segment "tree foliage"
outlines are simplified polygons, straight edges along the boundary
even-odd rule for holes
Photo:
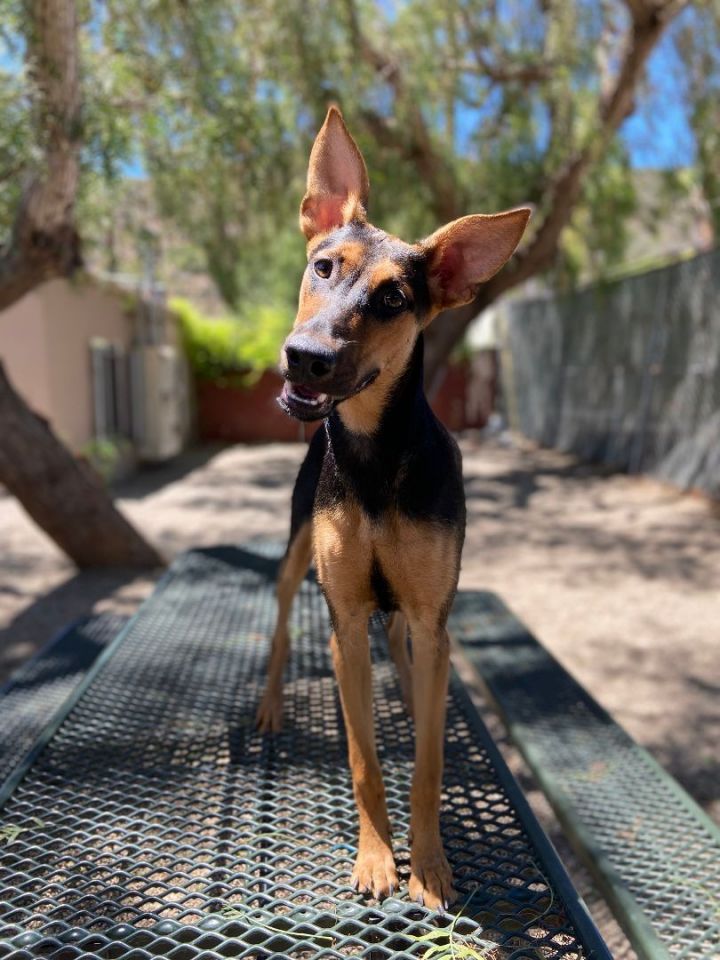
[[[6,186],[2,196],[12,216],[0,246],[0,309],[15,302],[47,278],[71,274],[79,263],[79,238],[74,216],[80,176],[81,114],[80,50],[77,9],[74,0],[25,0],[22,22],[12,4],[3,3],[3,37],[13,21],[24,28],[18,42],[26,57],[22,74],[13,60],[1,63],[11,87],[18,81],[18,96],[3,101],[13,122],[0,135],[1,159],[22,162],[22,170],[6,169],[0,179]],[[17,497],[26,511],[78,566],[156,566],[163,560],[116,509],[95,472],[71,455],[43,418],[34,413],[10,382],[0,358],[0,484]]]
[[[710,206],[715,238],[720,236],[720,0],[702,0],[677,30],[676,45],[681,65],[678,88],[685,101],[690,125],[694,136],[696,148],[696,173],[704,195]]]
[[[178,319],[187,357],[197,378],[221,382],[227,381],[240,385],[251,385],[262,371],[276,364],[280,346],[287,332],[287,318],[282,310],[268,305],[258,307],[254,314],[242,316],[212,317],[206,316],[194,305],[183,298],[171,298],[169,306]]]
[[[644,108],[646,60],[661,41],[681,47],[687,96],[682,105],[696,139],[699,175],[708,192],[717,191],[717,89],[703,79],[717,70],[716,3],[700,2],[686,10],[683,0],[453,0],[438,5],[430,0],[295,0],[208,0],[202,4],[164,0],[86,0],[81,31],[85,93],[80,214],[82,235],[109,253],[108,267],[119,266],[110,238],[122,213],[118,190],[131,174],[150,178],[159,215],[191,240],[230,308],[271,302],[291,313],[303,253],[294,228],[309,147],[330,100],[338,101],[367,158],[372,181],[371,216],[385,228],[411,239],[432,231],[438,223],[471,211],[492,211],[531,201],[537,207],[524,257],[517,259],[518,280],[545,272],[549,282],[565,287],[622,260],[626,225],[636,206],[628,145],[615,135],[631,111]],[[10,72],[7,95],[0,96],[0,157],[8,170],[33,157],[23,122],[22,75]],[[11,176],[0,200],[0,215],[7,223],[18,178]],[[8,37],[18,45],[19,23],[9,18]],[[456,340],[467,318],[451,329]]]

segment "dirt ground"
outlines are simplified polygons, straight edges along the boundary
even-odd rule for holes
[[[681,495],[648,480],[609,475],[561,455],[467,437],[462,440],[469,514],[461,586],[495,590],[595,697],[683,783],[712,816],[720,822],[720,517],[703,499]],[[144,472],[119,490],[120,504],[134,522],[170,556],[191,546],[286,537],[290,489],[304,449],[298,445],[279,444],[191,451],[172,465]],[[152,587],[153,577],[124,573],[77,573],[9,497],[0,495],[0,680],[66,623],[93,608],[132,612]]]

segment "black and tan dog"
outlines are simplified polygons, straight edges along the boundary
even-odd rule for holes
[[[359,846],[352,881],[355,887],[382,899],[398,887],[382,778],[375,747],[367,626],[375,607],[391,612],[389,642],[406,702],[415,717],[416,759],[411,795],[411,897],[434,909],[447,905],[454,898],[451,873],[441,843],[439,821],[449,649],[446,622],[457,584],[466,517],[458,446],[432,413],[423,390],[423,330],[439,311],[471,300],[479,283],[488,280],[512,256],[526,225],[530,210],[519,209],[491,216],[468,216],[446,225],[420,244],[409,245],[369,224],[366,218],[369,185],[365,164],[337,109],[331,108],[312,149],[300,221],[308,243],[309,263],[302,282],[297,320],[282,350],[282,369],[286,382],[279,402],[286,411],[301,420],[325,419],[324,427],[314,435],[293,492],[290,540],[278,580],[278,621],[273,639],[267,688],[257,715],[261,730],[277,730],[282,715],[282,677],[289,646],[287,621],[290,605],[313,555],[333,625],[331,647],[346,725],[354,792],[359,813]],[[412,664],[406,641],[407,624],[411,632]]]

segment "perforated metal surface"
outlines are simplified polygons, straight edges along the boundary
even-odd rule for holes
[[[493,594],[466,592],[458,596],[451,618],[451,629],[486,682],[514,738],[555,809],[562,824],[586,858],[640,956],[671,957],[716,960],[720,955],[720,831],[670,776],[643,749],[639,747],[527,631]]]
[[[88,616],[66,629],[37,656],[22,666],[0,690],[0,786],[7,780],[33,746],[44,728],[74,690],[101,651],[126,622],[126,618],[110,614]]]
[[[293,655],[286,686],[285,731],[275,738],[259,737],[253,725],[274,616],[274,561],[230,548],[189,554],[179,561],[127,630],[112,645],[86,691],[2,811],[1,823],[22,828],[13,841],[0,847],[0,956],[100,957],[145,958],[161,955],[180,960],[216,957],[298,958],[423,956],[430,945],[420,937],[452,922],[399,898],[377,906],[358,897],[348,885],[354,852],[356,821],[339,709],[327,651],[328,617],[316,586],[305,581],[293,616]],[[546,840],[530,817],[523,826],[514,806],[529,814],[457,678],[450,699],[442,830],[466,911],[453,936],[482,937],[504,945],[495,954],[476,946],[478,956],[511,958],[609,957]],[[408,880],[407,799],[412,766],[412,736],[390,663],[374,629],[375,688],[378,737],[401,875]]]

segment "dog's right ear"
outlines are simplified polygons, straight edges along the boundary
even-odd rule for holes
[[[310,156],[307,180],[307,189],[300,208],[300,227],[308,240],[319,234],[327,232],[351,221],[365,218],[369,189],[368,174],[362,155],[346,127],[340,112],[336,107],[331,106],[321,129],[316,138]]]

